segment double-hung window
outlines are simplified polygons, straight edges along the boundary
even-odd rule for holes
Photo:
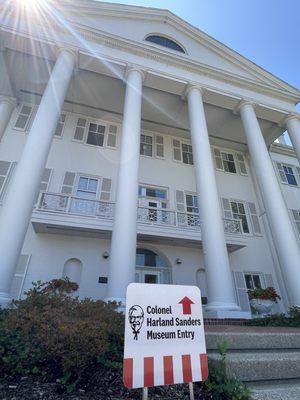
[[[251,273],[244,273],[245,282],[247,290],[259,289],[263,288],[263,278],[261,274]]]
[[[186,202],[186,211],[190,213],[192,213],[199,214],[198,199],[197,195],[187,194],[185,194]]]
[[[224,168],[225,172],[236,173],[236,170],[234,158],[233,154],[229,153],[221,152],[221,155]]]
[[[113,124],[109,124],[95,121],[89,121],[85,118],[80,117],[77,120],[74,136],[74,140],[77,141],[86,143],[90,145],[101,147],[115,148],[117,143],[117,134],[118,130],[117,125]]]
[[[141,136],[140,147],[140,154],[145,156],[152,157],[153,153],[153,137],[149,135],[142,134]]]
[[[300,185],[300,167],[298,167],[282,163],[276,162],[277,169],[282,183],[284,183],[293,186],[298,186],[298,179]]]
[[[180,161],[184,163],[184,164],[193,165],[193,160],[192,145],[188,143],[184,142],[181,141],[177,139],[173,139],[172,144],[173,142],[173,157],[175,161]]]
[[[247,216],[244,204],[241,202],[234,201],[230,201],[230,204],[232,212],[233,218],[241,221],[243,232],[248,234],[250,233],[249,226],[247,218]]]
[[[14,129],[22,131],[24,131],[28,130],[32,114],[33,114],[34,108],[32,105],[29,105],[23,104],[21,107],[17,117],[16,121],[14,125]]]

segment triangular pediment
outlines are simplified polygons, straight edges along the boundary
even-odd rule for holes
[[[143,46],[149,53],[154,52],[175,57],[207,67],[213,70],[224,72],[233,76],[268,86],[274,89],[282,90],[299,95],[299,91],[229,48],[170,12],[166,10],[101,2],[90,0],[77,0],[71,2],[62,0],[60,6],[66,9],[69,21],[84,28],[95,32],[104,33],[137,46]],[[186,55],[144,40],[150,34],[159,34],[174,40],[185,49]]]

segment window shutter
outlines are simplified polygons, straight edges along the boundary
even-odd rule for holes
[[[68,170],[65,174],[63,184],[61,189],[61,193],[63,194],[70,195],[73,193],[73,188],[76,174],[73,172],[69,172]]]
[[[216,168],[220,170],[224,170],[222,161],[221,152],[217,149],[212,150],[214,151],[214,156],[216,164]]]
[[[281,180],[283,183],[287,183],[288,182],[285,174],[281,163],[277,162],[276,163],[277,169]]]
[[[66,120],[66,115],[65,113],[61,113],[56,127],[55,134],[53,134],[57,137],[62,137],[62,135],[64,127]]]
[[[26,105],[24,103],[21,107],[15,123],[14,128],[20,130],[24,131],[28,129],[29,127],[30,120],[33,112],[34,107],[30,105]]]
[[[173,139],[173,154],[174,160],[178,161],[182,161],[181,152],[181,147],[180,142],[179,140]]]
[[[239,171],[241,175],[247,175],[247,171],[246,164],[244,158],[244,156],[242,154],[238,153],[236,155],[238,162]]]
[[[85,129],[87,124],[87,120],[83,118],[78,118],[76,127],[74,136],[74,140],[79,141],[83,141],[85,132]]]
[[[28,268],[30,257],[29,255],[20,255],[16,268],[13,280],[11,285],[10,292],[10,296],[14,299],[20,299],[23,293],[23,288],[24,282]]]
[[[292,212],[295,222],[299,235],[300,235],[300,210],[292,210]]]
[[[243,272],[235,271],[234,274],[234,278],[236,289],[237,297],[239,306],[240,306],[242,311],[251,311],[249,301],[246,284],[245,281],[244,274]]]
[[[40,190],[38,191],[47,191],[48,189],[49,184],[52,172],[52,169],[46,168],[45,167],[44,171],[40,185]]]
[[[116,148],[117,137],[117,133],[118,129],[116,125],[109,125],[107,139],[107,146],[109,147]]]
[[[112,180],[108,178],[103,178],[102,181],[102,185],[101,189],[100,200],[109,201],[111,197]]]
[[[159,135],[156,135],[156,156],[162,158],[164,157],[164,137]]]
[[[7,181],[10,174],[11,162],[5,161],[0,161],[0,199],[2,199],[4,195],[4,190],[7,185]]]
[[[176,191],[176,206],[177,210],[181,212],[185,212],[186,211],[185,202],[185,195],[183,191],[177,190]]]
[[[296,167],[298,166],[295,167],[297,172],[298,178],[298,184],[300,187],[300,167]]]
[[[260,235],[261,233],[261,229],[258,214],[257,216],[257,212],[255,204],[251,202],[249,202],[248,205],[252,222],[253,233],[256,234]]]
[[[232,211],[231,209],[230,200],[225,198],[222,198],[222,205],[224,214],[224,218],[231,219],[233,219]]]

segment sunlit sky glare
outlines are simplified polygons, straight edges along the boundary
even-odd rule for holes
[[[166,0],[162,1],[156,0],[124,0],[120,1],[106,0],[108,2],[168,9],[177,15],[267,70],[283,80],[300,89],[300,0]]]

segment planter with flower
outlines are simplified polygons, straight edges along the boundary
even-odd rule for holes
[[[275,303],[282,299],[281,298],[273,287],[268,287],[264,289],[263,288],[259,288],[251,290],[248,290],[248,294],[250,302],[250,304],[254,311],[261,316],[269,315]]]

